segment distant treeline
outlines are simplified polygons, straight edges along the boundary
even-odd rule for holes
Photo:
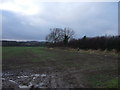
[[[78,39],[74,39],[68,40],[70,41],[66,44],[63,42],[62,41],[54,43],[50,42],[46,42],[30,41],[23,42],[21,41],[22,42],[12,41],[7,41],[3,40],[2,42],[2,46],[40,46],[55,47],[67,47],[81,49],[91,49],[95,50],[99,49],[104,50],[110,50],[114,49],[118,51],[120,51],[120,36],[108,36],[88,37],[84,36],[83,38]]]
[[[110,50],[114,49],[118,51],[120,51],[120,36],[102,36],[98,37],[100,36],[96,37],[88,37],[84,36],[83,38],[79,39],[72,39],[68,42],[67,46],[66,44],[65,46],[63,42],[53,43],[48,43],[47,46],[54,47],[68,47],[82,49],[91,49],[98,50],[96,49],[106,50]]]
[[[2,46],[45,46],[46,43],[44,42],[31,41],[22,42],[21,40],[21,42],[13,41],[9,41],[3,40],[2,42]]]

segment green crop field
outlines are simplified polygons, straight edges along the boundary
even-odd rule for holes
[[[56,77],[60,79],[51,80],[53,79],[47,78],[51,81],[51,85],[46,84],[46,86],[43,86],[40,87],[44,87],[48,86],[49,87],[62,87],[60,88],[69,87],[80,87],[84,88],[88,87],[93,88],[117,88],[118,86],[118,68],[117,64],[118,62],[118,58],[117,54],[103,53],[102,51],[100,52],[94,51],[96,52],[90,51],[85,51],[81,50],[79,51],[72,49],[65,49],[67,48],[62,49],[56,48],[36,47],[3,47],[2,50],[2,58],[3,78],[5,78],[5,80],[3,82],[3,87],[9,87],[5,84],[8,83],[9,83],[9,86],[12,85],[10,82],[7,81],[11,80],[11,79],[15,81],[20,85],[26,85],[27,86],[30,81],[31,80],[29,76],[28,80],[29,78],[29,82],[26,81],[26,79],[21,79],[22,83],[20,81],[16,78],[22,74],[19,72],[28,73],[24,75],[28,75],[28,76],[32,73],[40,73],[45,73],[50,76],[52,73],[52,75],[56,75]],[[5,76],[8,72],[13,74],[13,76],[9,76]],[[57,83],[56,86],[54,86],[56,82]],[[33,84],[38,84],[34,82]],[[40,83],[37,81],[36,81],[36,82]],[[26,83],[27,84],[22,84]],[[64,82],[64,86],[63,84]]]

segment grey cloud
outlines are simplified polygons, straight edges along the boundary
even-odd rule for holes
[[[117,14],[117,3],[113,2],[111,3],[44,3],[40,4],[43,10],[38,14],[36,15],[31,16],[27,16],[16,14],[12,12],[4,11],[3,15],[5,19],[3,21],[3,38],[9,39],[36,40],[44,40],[46,35],[50,32],[49,31],[50,28],[59,27],[61,28],[68,27],[72,28],[75,32],[76,38],[79,38],[85,35],[90,36],[106,35],[107,34],[116,35],[117,33],[117,19],[118,21]],[[39,3],[38,3],[35,5],[39,5]]]

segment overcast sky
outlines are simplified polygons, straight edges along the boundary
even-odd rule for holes
[[[48,29],[53,28],[61,28],[68,27],[72,28],[75,32],[75,38],[80,38],[84,36],[85,35],[89,37],[107,35],[117,35],[118,33],[118,3],[116,2],[73,2],[75,3],[71,2],[40,2],[40,0],[2,0],[2,4],[0,7],[2,10],[2,39],[24,40],[44,40],[46,35],[48,34],[50,30]]]

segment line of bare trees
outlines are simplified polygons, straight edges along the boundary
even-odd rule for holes
[[[96,49],[107,50],[105,49],[109,50],[116,49],[114,50],[120,51],[120,36],[102,36],[98,37],[100,36],[96,37],[92,37],[92,38],[84,36],[83,38],[79,39],[74,39],[70,41],[68,46],[74,48],[79,47],[77,48],[84,49],[91,49],[98,50]]]
[[[92,37],[88,37],[84,36],[83,38],[77,39],[73,38],[75,32],[70,28],[69,27],[67,28],[62,29],[60,28],[56,28],[50,29],[51,32],[46,36],[47,44],[47,46],[52,47],[69,47],[73,48],[86,49],[96,49],[107,50],[105,49],[109,50],[116,49],[114,50],[120,51],[120,36],[104,36]]]

